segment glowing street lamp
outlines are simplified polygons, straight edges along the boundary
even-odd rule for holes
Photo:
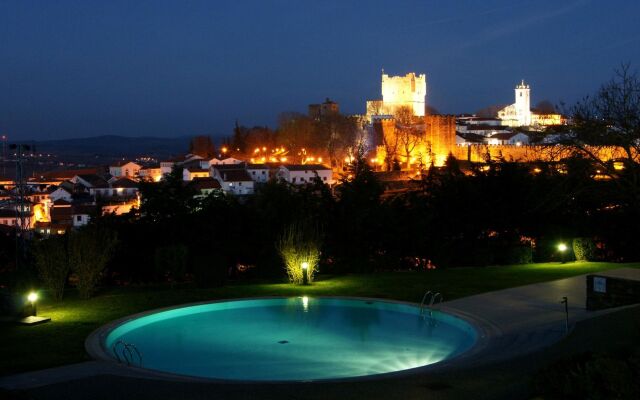
[[[38,298],[38,294],[35,292],[30,292],[27,297],[27,299],[31,305],[31,314],[32,316],[36,316],[37,314],[36,306],[36,302]]]
[[[36,308],[36,303],[39,297],[37,292],[32,291],[27,294],[26,299],[30,303],[31,307],[31,311],[29,315],[19,320],[18,322],[24,325],[36,325],[42,323],[48,322],[52,319],[49,317],[40,317],[36,316],[37,311]]]
[[[303,285],[308,285],[308,272],[309,266],[308,262],[304,262],[301,264],[303,275]]]
[[[568,248],[568,246],[564,243],[559,243],[557,247],[557,248],[561,255],[561,263],[563,263],[564,264],[566,260],[565,259],[565,254]]]

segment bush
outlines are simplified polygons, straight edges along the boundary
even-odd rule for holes
[[[103,271],[112,255],[117,243],[117,236],[115,232],[94,225],[90,225],[78,231],[70,233],[68,241],[68,246],[69,264],[72,272],[76,273],[77,279],[77,287],[81,298],[89,298],[94,292],[97,285],[100,280]]]
[[[281,236],[277,245],[279,253],[284,261],[286,270],[290,281],[295,284],[303,284],[305,279],[303,265],[307,265],[306,278],[308,283],[312,282],[318,264],[320,259],[320,246],[317,231],[304,224],[294,224],[287,227]]]
[[[632,355],[615,356],[608,354],[594,354],[588,353],[577,356],[555,363],[537,375],[534,382],[537,390],[547,398],[552,399],[631,399],[640,397],[640,356],[637,351]]]
[[[590,238],[585,237],[583,238],[575,238],[572,245],[574,254],[577,261],[594,261],[596,258],[596,247],[594,241]]]
[[[188,253],[188,249],[186,246],[179,244],[156,248],[154,256],[156,272],[163,277],[165,277],[171,282],[172,286],[176,281],[183,280],[187,269]]]
[[[507,248],[506,252],[506,258],[505,263],[510,265],[511,264],[525,264],[532,263],[532,250],[530,246],[512,246]]]
[[[52,237],[36,243],[34,247],[34,255],[36,267],[39,275],[45,286],[51,293],[51,297],[55,300],[62,300],[65,287],[70,269],[65,240],[65,237]]]
[[[225,283],[229,268],[229,262],[225,257],[217,252],[211,255],[197,255],[194,259],[194,269],[193,267],[196,285],[199,287],[216,287],[223,286]]]

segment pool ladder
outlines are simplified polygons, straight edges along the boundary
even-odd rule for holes
[[[127,343],[123,340],[119,340],[112,345],[112,351],[115,356],[118,363],[126,363],[127,366],[135,366],[142,367],[143,361],[142,356],[140,352],[135,345],[131,343]]]
[[[429,316],[432,316],[433,306],[437,304],[442,303],[443,297],[440,292],[433,292],[429,290],[424,295],[421,302],[419,312],[420,310],[420,316],[424,317],[425,306],[429,311]]]

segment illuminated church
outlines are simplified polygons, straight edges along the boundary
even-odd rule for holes
[[[502,125],[511,127],[532,126],[542,126],[561,125],[566,122],[560,113],[547,113],[532,111],[530,105],[530,86],[523,81],[515,87],[515,103],[508,106],[498,111],[497,115],[502,121]]]

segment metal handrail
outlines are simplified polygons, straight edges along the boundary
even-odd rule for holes
[[[427,298],[431,293],[432,295],[432,291],[428,290],[429,291],[426,291],[421,301],[419,310],[419,314],[422,315],[423,315],[423,313],[425,302]]]
[[[127,366],[133,365],[136,357],[137,359],[137,365],[141,367],[143,363],[143,359],[141,354],[135,345],[131,343],[127,343],[122,340],[118,340],[112,347],[112,351],[114,354],[118,363],[126,362]]]
[[[419,314],[424,317],[424,313],[425,305],[429,311],[430,316],[433,310],[432,310],[435,304],[443,303],[443,295],[439,292],[433,292],[429,290],[424,295],[421,302],[419,310]],[[427,298],[428,300],[428,306],[427,303]]]

